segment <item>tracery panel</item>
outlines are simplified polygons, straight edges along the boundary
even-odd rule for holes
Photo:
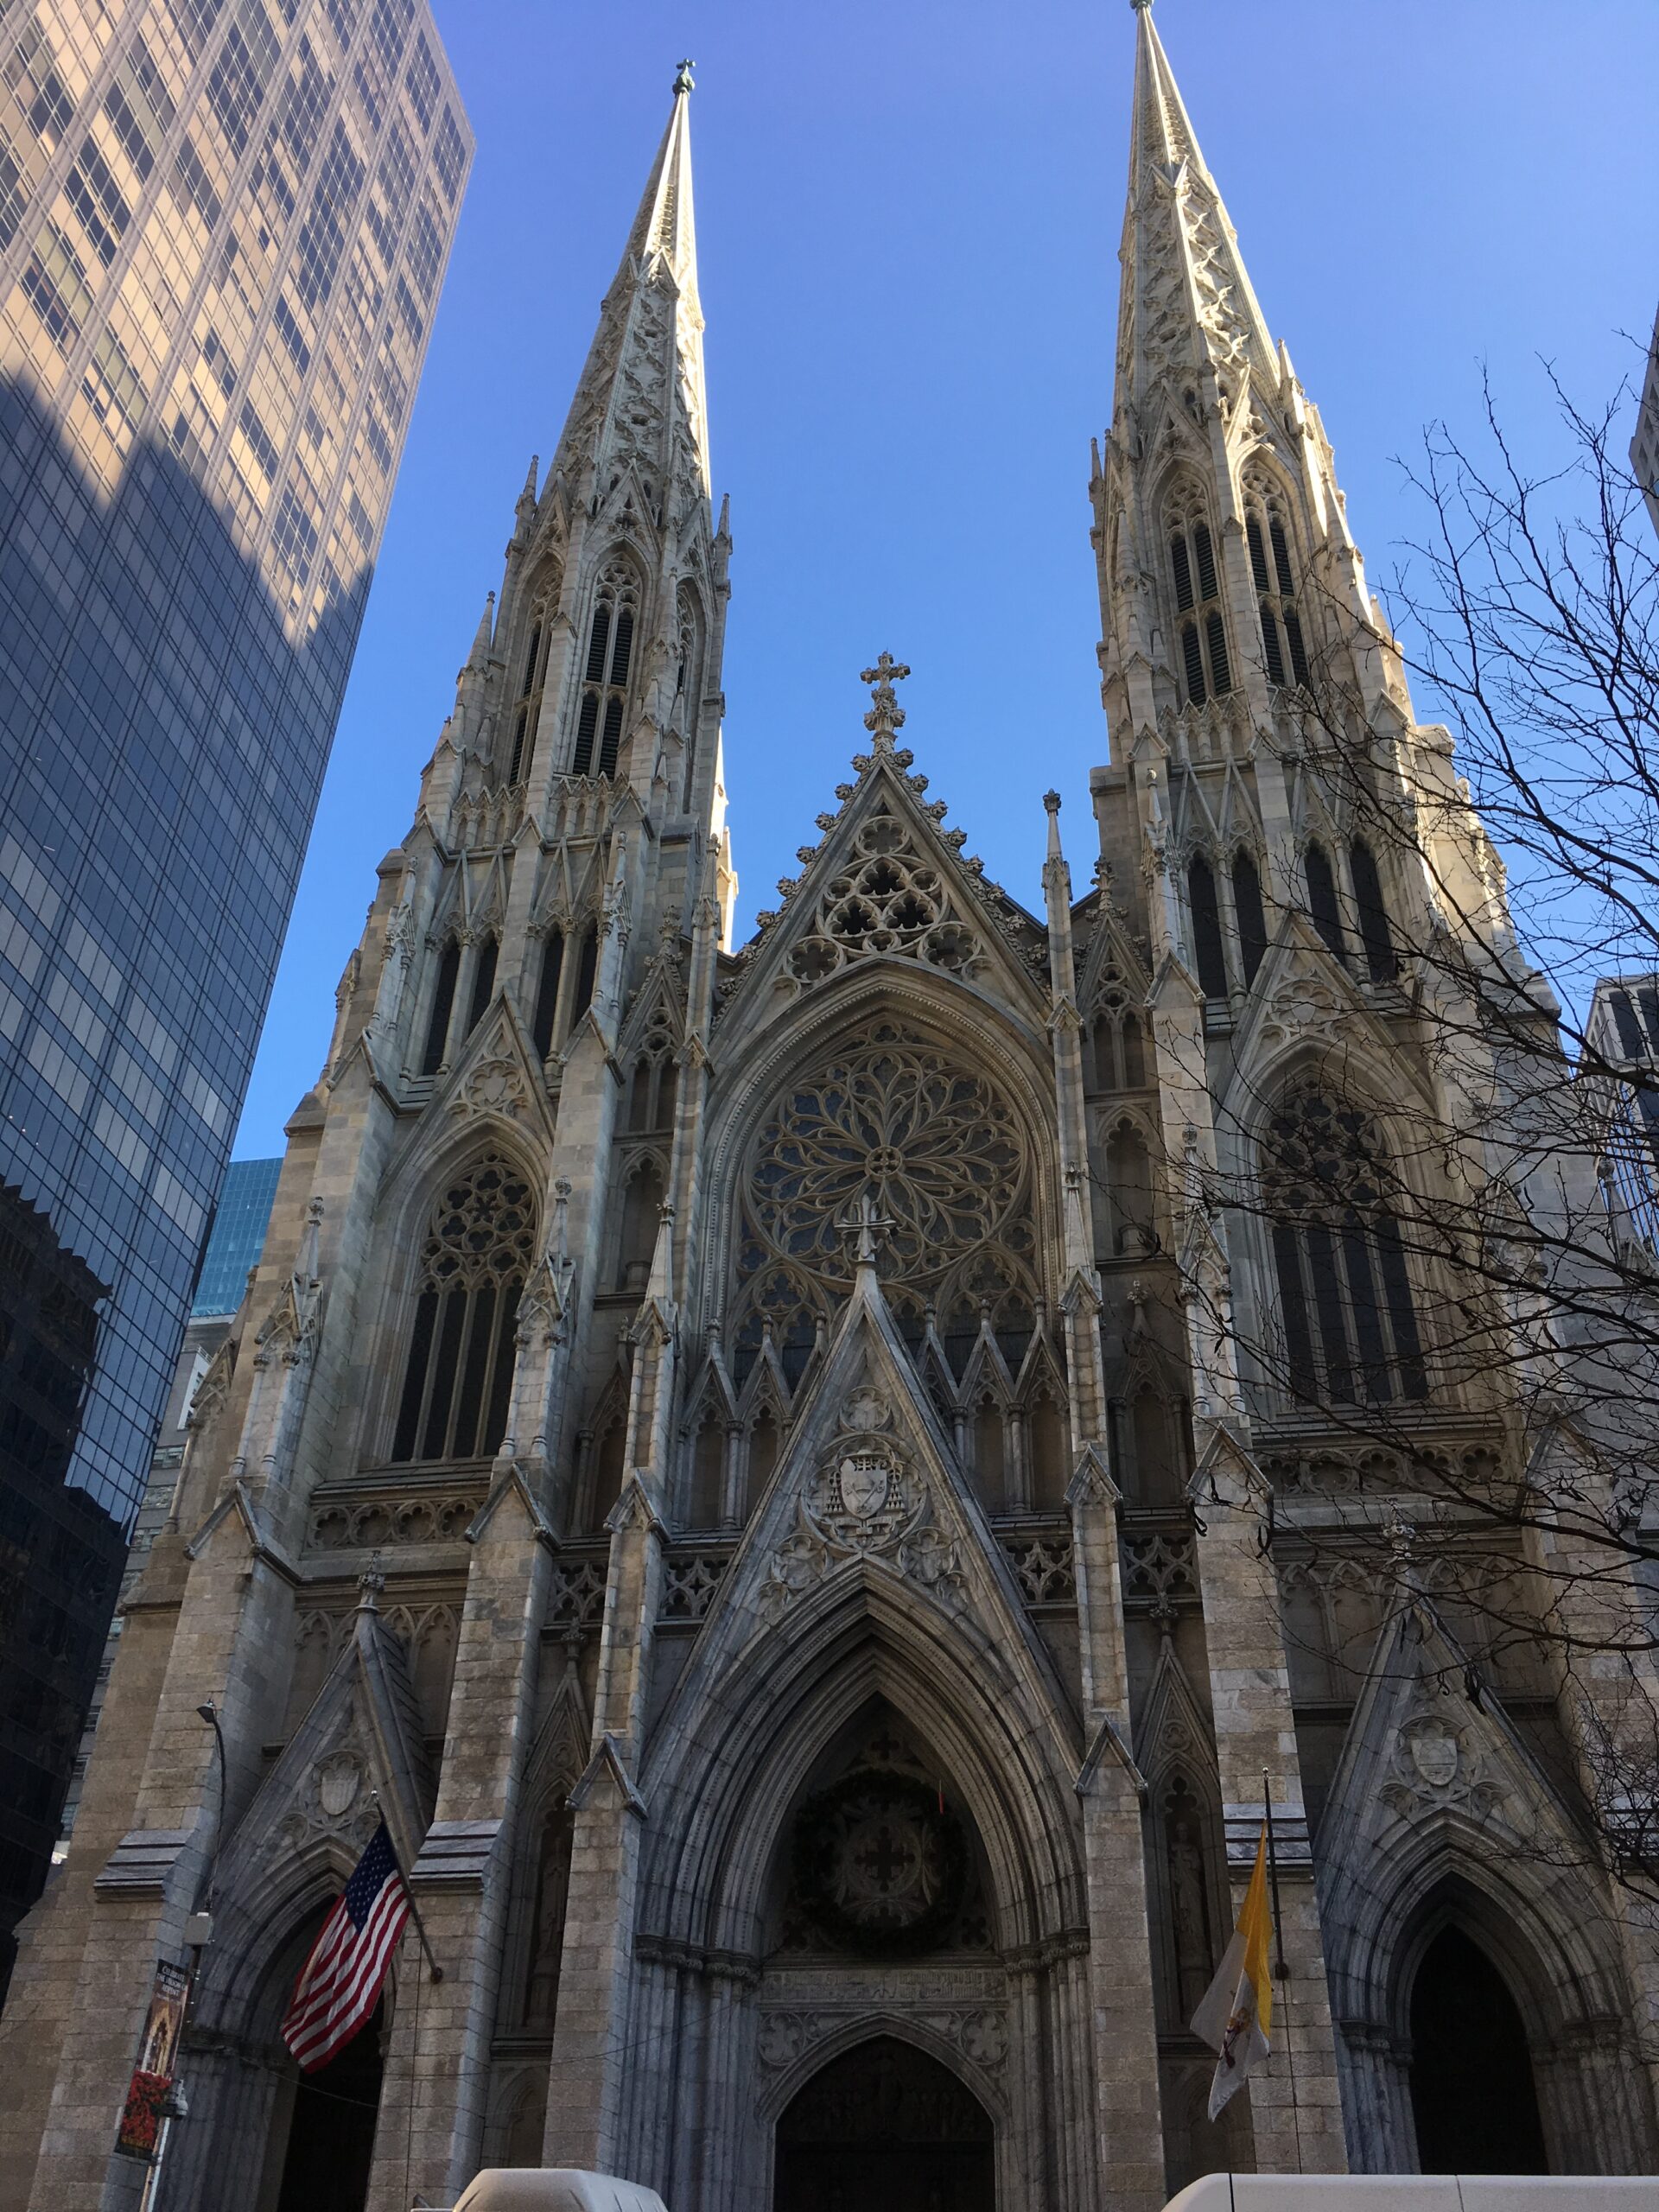
[[[753,1141],[744,1178],[734,1275],[731,1338],[739,1379],[753,1364],[767,1328],[792,1382],[852,1285],[852,1264],[843,1223],[863,1192],[872,1192],[885,1224],[878,1265],[886,1288],[908,1311],[933,1309],[945,1333],[964,1319],[970,1341],[985,1319],[1020,1344],[1029,1337],[1036,1287],[1032,1167],[1014,1108],[992,1081],[897,1024],[883,1023],[858,1045],[842,1046],[795,1082],[772,1108]]]
[[[518,1302],[534,1255],[535,1210],[528,1183],[499,1155],[489,1152],[448,1185],[430,1219],[421,1252],[417,1296],[391,1458],[393,1462],[474,1458],[493,1452],[505,1427],[512,1372]]]
[[[1264,1198],[1269,1219],[1290,1389],[1298,1400],[1342,1404],[1421,1399],[1428,1393],[1427,1374],[1411,1276],[1394,1205],[1402,1191],[1381,1131],[1371,1116],[1308,1085],[1288,1092],[1270,1118],[1264,1162]]]

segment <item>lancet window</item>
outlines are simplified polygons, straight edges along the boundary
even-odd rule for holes
[[[664,1178],[661,1166],[647,1154],[634,1161],[622,1191],[614,1281],[617,1291],[642,1295],[647,1286],[665,1193]]]
[[[1231,874],[1236,924],[1246,988],[1252,982],[1268,948],[1268,933],[1259,872],[1251,854],[1241,849],[1233,858]]]
[[[1098,1090],[1137,1090],[1144,1086],[1146,1061],[1143,1023],[1141,1014],[1130,1004],[1122,975],[1114,968],[1102,971],[1098,1000],[1091,1027],[1095,1088]]]
[[[518,1303],[534,1255],[535,1210],[528,1182],[498,1154],[487,1153],[448,1186],[430,1217],[420,1255],[418,1287],[391,1456],[392,1462],[474,1459],[493,1453],[505,1432],[513,1368]]]
[[[624,1124],[630,1134],[672,1131],[678,1085],[673,1032],[665,1009],[658,1007],[649,1024],[645,1042],[630,1071]]]
[[[1264,1141],[1263,1181],[1284,1336],[1287,1379],[1293,1396],[1316,1403],[1344,1404],[1419,1400],[1428,1393],[1426,1365],[1411,1275],[1395,1211],[1402,1191],[1375,1118],[1309,1085],[1287,1094],[1272,1116]]]
[[[1308,899],[1308,913],[1315,930],[1333,957],[1345,963],[1349,954],[1332,860],[1321,844],[1312,842],[1306,849],[1304,864]]]
[[[558,588],[556,582],[538,598],[532,612],[530,632],[525,646],[518,700],[513,710],[512,735],[507,781],[516,785],[531,770],[550,643],[550,613],[557,601]]]
[[[638,587],[631,569],[615,561],[602,570],[596,592],[585,661],[572,766],[573,774],[615,774],[624,724],[639,609]]]
[[[1194,855],[1188,867],[1188,897],[1195,959],[1200,988],[1207,998],[1225,998],[1228,991],[1227,966],[1214,871],[1204,855]]]
[[[696,761],[696,742],[702,687],[702,624],[700,607],[696,594],[682,587],[677,601],[677,661],[673,716],[684,738],[684,777],[682,804],[690,807]]]
[[[469,1035],[488,1009],[493,996],[499,950],[499,940],[493,934],[488,934],[479,944],[467,1020],[467,1032]]]
[[[1241,847],[1224,876],[1203,853],[1193,856],[1187,869],[1187,899],[1194,965],[1201,990],[1207,999],[1226,997],[1230,986],[1249,987],[1267,951],[1268,936],[1260,874],[1253,855]],[[1231,889],[1233,928],[1230,934],[1222,903],[1223,888]],[[1309,877],[1312,884],[1320,862],[1309,855]]]
[[[549,927],[543,943],[538,972],[532,1022],[532,1038],[539,1055],[545,1060],[553,1048],[564,956],[564,936],[562,928]]]
[[[1220,604],[1220,582],[1214,537],[1195,492],[1178,493],[1166,511],[1166,528],[1181,663],[1188,701],[1201,706],[1209,696],[1224,695],[1233,689],[1225,625]]]
[[[597,926],[590,924],[583,932],[578,946],[576,969],[570,1016],[573,1024],[585,1014],[591,1003],[597,974],[599,943]]]
[[[456,937],[447,938],[439,952],[421,1068],[423,1076],[434,1076],[443,1064],[461,966],[461,945]]]
[[[1351,844],[1350,855],[1359,935],[1370,980],[1376,983],[1394,981],[1398,969],[1376,861],[1368,844],[1357,840]]]
[[[1282,688],[1290,683],[1305,686],[1310,678],[1306,642],[1296,594],[1296,579],[1291,555],[1291,535],[1277,493],[1258,483],[1247,492],[1246,536],[1253,581],[1258,597],[1264,664],[1269,683]]]

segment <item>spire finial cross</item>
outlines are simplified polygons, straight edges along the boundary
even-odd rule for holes
[[[912,671],[907,664],[897,662],[885,650],[878,658],[876,664],[861,672],[861,680],[873,687],[872,708],[864,716],[865,727],[875,735],[878,751],[906,721],[905,711],[898,706],[893,683],[907,678]]]
[[[689,93],[695,89],[695,80],[691,73],[696,64],[690,58],[682,58],[677,66],[677,72],[672,89],[676,94]]]
[[[844,1236],[856,1240],[854,1259],[856,1268],[874,1268],[877,1261],[880,1238],[896,1225],[891,1218],[882,1214],[871,1188],[866,1185],[853,1206],[836,1224]]]

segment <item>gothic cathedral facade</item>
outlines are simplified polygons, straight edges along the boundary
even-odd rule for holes
[[[685,73],[551,467],[531,472],[404,842],[385,858],[321,1077],[296,1110],[268,1243],[233,1335],[201,1383],[168,1518],[132,1587],[68,1861],[29,1923],[7,2017],[0,2195],[52,2212],[136,2204],[142,2171],[110,2156],[156,1960],[194,1956],[197,1973],[162,2196],[168,2212],[340,2202],[451,2203],[480,2164],[577,2164],[639,2178],[679,2212],[789,2212],[843,2202],[1144,2212],[1203,2171],[1411,2171],[1423,2156],[1425,1989],[1496,1982],[1487,2032],[1515,2037],[1516,2157],[1558,2171],[1653,2169],[1659,1957],[1612,1887],[1504,1844],[1574,1814],[1502,1698],[1464,1694],[1432,1603],[1390,1615],[1352,1532],[1343,1472],[1359,1447],[1290,1408],[1244,1351],[1258,1323],[1296,1325],[1297,1236],[1217,1217],[1202,1186],[1229,1147],[1317,1141],[1326,1057],[1374,1086],[1342,1141],[1386,1146],[1432,1074],[1387,952],[1427,881],[1351,834],[1299,720],[1311,658],[1334,659],[1386,772],[1452,788],[1445,733],[1420,726],[1347,527],[1328,441],[1257,303],[1146,5],[1141,4],[1114,416],[1091,481],[1109,764],[1090,775],[1090,887],[1077,899],[1051,792],[1039,915],[987,880],[901,741],[903,665],[874,661],[862,743],[777,908],[737,951],[720,722],[731,537],[710,501]],[[382,1816],[410,1876],[442,1979],[409,1942],[333,2105],[296,2079],[276,2032],[297,1961]],[[1286,1964],[1271,2066],[1211,2124],[1211,2056],[1186,2025],[1227,1939],[1271,1800]],[[1376,1231],[1369,1358],[1450,1452],[1503,1447],[1437,1392],[1409,1267]],[[1489,864],[1472,816],[1440,874]],[[1307,1357],[1340,1357],[1334,1307]]]

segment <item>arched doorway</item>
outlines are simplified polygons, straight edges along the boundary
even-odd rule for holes
[[[1431,1940],[1417,1967],[1409,2005],[1413,2056],[1410,2084],[1421,2171],[1426,2173],[1544,2174],[1548,2169],[1529,2050],[1522,2018],[1503,1978],[1484,1951],[1459,1928],[1446,1926]]]
[[[773,2212],[995,2212],[992,2120],[963,2082],[927,2054],[892,2037],[878,2037],[858,2045],[827,2063],[798,2094],[778,2122]]]
[[[324,2068],[299,2077],[295,2088],[276,2212],[361,2212],[366,2201],[384,2068],[382,2037],[384,1999],[369,2023]]]

